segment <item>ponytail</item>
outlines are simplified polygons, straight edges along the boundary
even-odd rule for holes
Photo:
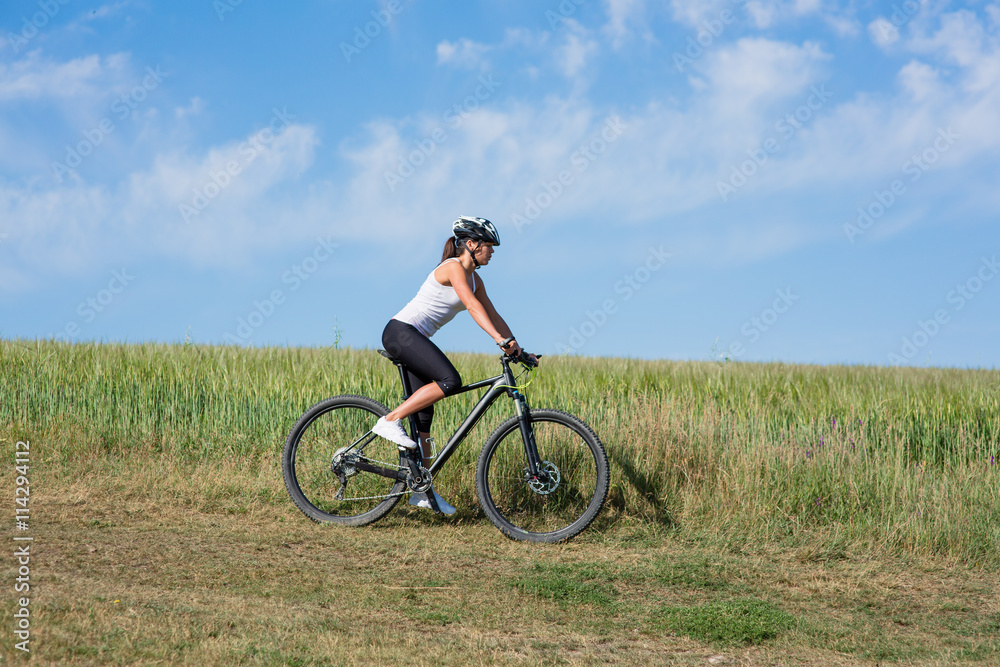
[[[462,250],[467,250],[461,240],[454,236],[448,238],[445,243],[443,249],[441,263],[451,258],[457,257],[461,255]]]

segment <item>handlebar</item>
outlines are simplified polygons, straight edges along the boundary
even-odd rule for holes
[[[520,363],[530,368],[534,368],[538,366],[537,361],[533,361],[528,354],[522,348],[521,354],[516,357],[510,355],[504,354],[503,357],[506,361]],[[536,359],[540,359],[543,355],[535,355]]]

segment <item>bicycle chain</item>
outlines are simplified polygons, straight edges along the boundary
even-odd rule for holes
[[[392,497],[396,496],[400,496],[413,492],[408,489],[407,490],[399,493],[375,496],[363,497],[356,497],[344,498],[340,499],[341,502],[352,501],[366,500],[373,499],[383,499]]]
[[[376,499],[381,499],[393,497],[399,497],[408,494],[413,493],[412,489],[407,488],[406,490],[401,492],[375,496],[351,498],[340,498],[340,502]],[[406,471],[408,468],[394,464],[367,457],[363,457],[368,461],[385,466],[389,468],[395,467],[399,471]],[[342,485],[341,490],[346,489],[346,486]],[[363,456],[363,454],[359,454],[359,456]]]

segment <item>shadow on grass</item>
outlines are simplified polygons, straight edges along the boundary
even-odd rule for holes
[[[618,449],[611,449],[608,454],[610,466],[621,471],[621,488],[612,488],[602,510],[585,532],[601,533],[611,528],[623,518],[650,520],[653,524],[670,529],[677,527],[677,523],[665,502],[659,499],[660,485],[648,471],[637,469]],[[474,496],[470,497],[460,494],[451,499],[458,511],[455,515],[444,517],[425,509],[418,509],[408,506],[406,499],[401,500],[386,519],[379,520],[379,525],[396,524],[386,520],[392,517],[402,524],[432,526],[444,520],[452,524],[490,524]],[[638,502],[629,502],[630,498],[638,499]]]
[[[621,471],[623,480],[634,489],[636,495],[643,503],[643,507],[629,507],[626,499],[628,495],[623,488],[619,493],[609,493],[608,504],[619,513],[624,515],[637,514],[641,516],[651,516],[655,522],[669,528],[676,527],[676,522],[664,501],[659,499],[659,486],[651,474],[647,471],[638,469],[627,459],[619,448],[611,448],[608,452],[609,462],[612,467],[616,467]]]

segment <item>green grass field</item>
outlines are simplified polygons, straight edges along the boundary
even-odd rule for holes
[[[281,479],[280,454],[288,429],[305,408],[330,395],[359,392],[391,405],[400,399],[395,368],[373,351],[1,341],[0,349],[0,437],[10,456],[0,475],[13,519],[14,442],[31,440],[32,654],[42,661],[300,664],[592,664],[703,664],[716,654],[736,664],[990,663],[1000,660],[1000,608],[995,589],[1000,563],[1000,418],[997,371],[546,358],[527,392],[532,405],[566,410],[588,421],[604,442],[613,468],[606,510],[589,530],[567,545],[543,546],[508,542],[476,507],[473,472],[480,445],[510,409],[498,402],[434,484],[460,511],[447,519],[403,507],[370,528],[349,529],[312,524],[291,505]],[[15,561],[9,555],[0,562],[8,586],[0,617],[4,655],[14,659]],[[446,400],[438,407],[435,432],[442,442],[477,398],[475,392]],[[496,374],[497,359],[489,355],[453,355],[466,382]]]

